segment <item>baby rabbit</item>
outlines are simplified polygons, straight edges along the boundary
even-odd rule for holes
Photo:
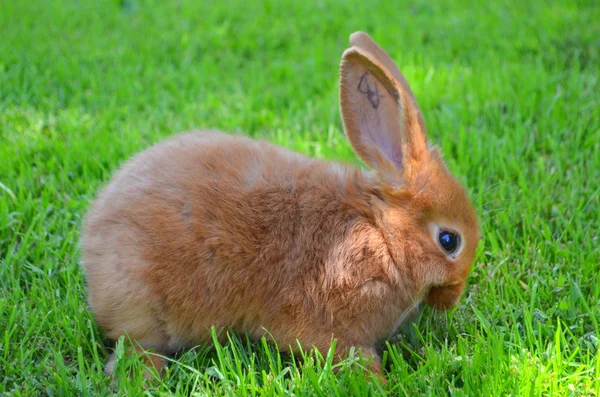
[[[342,55],[340,89],[341,110],[345,131],[355,152],[371,170],[306,157],[269,143],[213,131],[195,132],[172,137],[136,155],[121,168],[92,205],[85,221],[81,245],[90,305],[98,324],[112,340],[126,334],[142,347],[167,356],[179,350],[211,342],[210,327],[229,329],[257,338],[269,334],[282,350],[295,350],[298,344],[325,352],[336,338],[338,358],[354,346],[372,359],[373,370],[381,375],[381,364],[374,347],[377,341],[391,335],[418,302],[424,301],[435,309],[446,310],[455,305],[462,294],[480,236],[476,215],[464,189],[447,169],[438,150],[428,145],[424,120],[410,87],[392,60],[367,34],[358,31],[350,36],[350,47]],[[152,364],[161,369],[165,360],[152,356]],[[110,357],[105,372],[113,372],[114,356]]]

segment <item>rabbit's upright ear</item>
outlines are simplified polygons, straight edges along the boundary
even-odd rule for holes
[[[394,184],[405,182],[428,156],[425,126],[419,108],[412,92],[405,79],[389,56],[365,33],[357,32],[351,36],[350,42],[354,45],[343,53],[341,67],[340,94],[341,111],[346,133],[355,151],[367,165],[376,170],[385,181]]]

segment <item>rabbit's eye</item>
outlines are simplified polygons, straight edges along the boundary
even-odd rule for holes
[[[460,246],[461,240],[459,234],[453,231],[445,230],[440,230],[438,236],[438,241],[440,245],[448,254],[452,254],[456,252]]]

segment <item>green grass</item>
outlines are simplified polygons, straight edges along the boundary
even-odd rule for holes
[[[338,61],[352,31],[367,30],[391,53],[411,83],[424,112],[432,139],[442,147],[451,169],[468,185],[481,220],[484,238],[461,306],[445,315],[427,309],[413,329],[412,344],[393,343],[386,352],[391,392],[402,395],[600,395],[600,79],[600,3],[596,1],[492,1],[485,3],[461,0],[395,2],[391,1],[222,1],[0,1],[0,395],[133,395],[143,393],[140,361],[124,356],[116,372],[133,375],[114,383],[101,372],[108,351],[86,305],[78,245],[80,221],[95,193],[126,158],[162,138],[186,129],[212,127],[266,138],[309,155],[357,162],[343,134],[337,103]],[[345,362],[334,376],[329,359],[307,353],[306,360],[294,360],[261,341],[249,343],[241,336],[215,348],[207,345],[177,357],[164,378],[151,384],[152,394],[213,395],[363,395],[384,393],[384,386],[364,375],[357,363]]]

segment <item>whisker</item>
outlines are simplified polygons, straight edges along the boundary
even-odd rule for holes
[[[503,209],[494,214],[490,217],[485,219],[482,220],[484,221],[488,221],[488,222],[495,219],[496,218],[500,215],[508,210],[508,208],[504,209]]]
[[[484,208],[492,204],[500,202],[504,203],[508,200],[504,199],[499,199],[497,200],[492,200],[482,204],[480,206],[476,207],[478,211],[479,210],[490,211],[490,209]]]
[[[422,301],[422,296],[419,296],[409,307],[404,310],[394,325],[387,339],[391,339],[399,328],[413,313],[414,309],[418,308]]]
[[[486,205],[491,204],[497,202],[501,202],[509,200],[508,198],[496,198],[498,199],[489,200],[485,202],[482,203],[482,205]]]
[[[474,199],[476,200],[483,194],[499,188],[502,186],[507,185],[510,183],[508,182],[513,182],[517,179],[517,175],[513,177],[505,179],[507,180],[502,180],[495,183],[483,189],[480,193],[476,195]]]
[[[511,207],[500,207],[502,208],[497,208],[489,209],[485,211],[485,214],[492,214],[496,213],[500,211],[505,211],[509,209]]]

